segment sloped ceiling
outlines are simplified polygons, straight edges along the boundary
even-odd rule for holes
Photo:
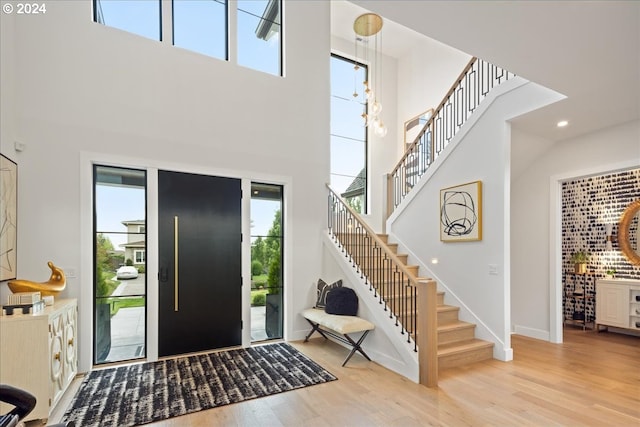
[[[514,125],[523,131],[555,141],[563,140],[640,118],[640,1],[455,1],[351,0],[353,4],[377,13],[385,18],[385,53],[398,57],[403,54],[402,46],[414,42],[418,34],[434,39],[471,55],[477,56],[567,96],[565,100],[513,120]],[[352,25],[359,8],[341,7],[335,0],[332,4],[332,32],[341,37],[352,39]],[[569,120],[569,126],[559,129],[555,124],[560,120]]]

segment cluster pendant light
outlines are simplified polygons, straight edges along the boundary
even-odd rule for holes
[[[382,105],[377,95],[381,92],[382,80],[382,56],[381,52],[382,46],[382,36],[381,31],[383,24],[383,19],[378,15],[371,12],[358,16],[354,22],[353,27],[355,34],[355,57],[356,57],[354,69],[358,72],[360,63],[367,63],[369,66],[369,75],[366,80],[362,82],[365,99],[364,104],[364,109],[362,116],[365,126],[372,128],[375,134],[380,137],[384,137],[387,133],[387,129],[380,117]],[[353,93],[354,98],[359,97],[357,85]]]

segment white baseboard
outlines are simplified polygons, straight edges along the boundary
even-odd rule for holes
[[[550,341],[550,332],[542,330],[526,327],[518,325],[514,325],[513,332],[515,334],[522,335],[528,337],[545,341]]]

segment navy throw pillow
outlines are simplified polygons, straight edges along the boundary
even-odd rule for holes
[[[358,297],[353,289],[346,287],[340,287],[331,290],[327,295],[326,302],[325,312],[329,314],[356,316],[358,309]]]

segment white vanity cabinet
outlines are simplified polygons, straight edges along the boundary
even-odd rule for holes
[[[627,329],[640,330],[640,280],[612,279],[596,280],[596,327],[600,325]]]
[[[77,303],[75,299],[57,300],[54,305],[46,307],[43,311],[35,314],[17,314],[0,316],[0,382],[28,391],[36,397],[36,405],[33,411],[27,416],[26,420],[41,419],[48,419],[51,412],[77,373]],[[6,413],[13,407],[6,404],[0,404],[0,413]]]

